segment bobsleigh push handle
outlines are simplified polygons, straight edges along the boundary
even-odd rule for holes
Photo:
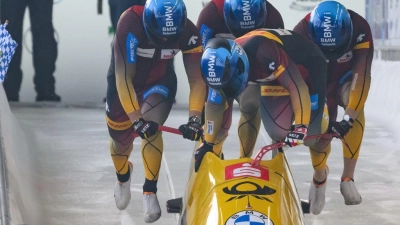
[[[278,142],[276,143],[262,147],[257,153],[256,155],[252,161],[251,165],[255,167],[258,167],[260,164],[262,159],[266,153],[272,150],[280,148],[286,146],[285,142]],[[339,136],[335,133],[329,133],[327,134],[322,134],[316,135],[306,136],[304,140],[309,140],[323,137],[326,138],[330,138],[334,137],[339,138]]]
[[[166,126],[163,126],[159,125],[158,130],[171,133],[181,135],[183,134],[179,131],[179,129],[174,128]]]
[[[182,134],[179,130],[179,129],[174,128],[166,126],[159,125],[158,128],[158,130],[171,133],[179,135],[183,135]],[[135,138],[139,136],[137,133],[134,133],[133,135]]]

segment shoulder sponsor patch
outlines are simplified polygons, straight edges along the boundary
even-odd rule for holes
[[[202,40],[202,45],[203,49],[204,49],[209,39],[211,39],[213,35],[213,30],[207,26],[203,24],[201,27],[200,32],[200,33]]]
[[[153,49],[149,49],[137,48],[137,55],[142,57],[149,58],[153,58],[155,51],[154,47]]]
[[[350,51],[344,54],[344,55],[337,59],[337,62],[340,63],[344,63],[349,61],[353,58],[353,54],[352,51]]]
[[[137,48],[139,44],[139,42],[135,36],[130,32],[129,33],[126,39],[126,51],[127,59],[128,63],[136,63],[137,52]]]
[[[161,52],[161,59],[170,59],[174,57],[180,50],[181,49],[162,49]]]

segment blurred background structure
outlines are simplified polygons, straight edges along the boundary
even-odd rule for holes
[[[366,15],[365,17],[370,25],[372,33],[374,38],[375,46],[375,57],[385,60],[396,61],[400,61],[400,0],[366,0]]]

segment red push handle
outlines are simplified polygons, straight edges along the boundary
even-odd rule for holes
[[[286,146],[285,142],[280,142],[276,143],[262,147],[257,153],[253,160],[252,161],[252,166],[257,167],[260,165],[262,159],[266,153],[274,149],[278,149],[278,148]],[[338,134],[334,133],[329,133],[327,134],[322,134],[316,135],[306,136],[304,140],[309,140],[319,138],[326,138],[328,139],[333,137],[340,138]]]
[[[179,135],[183,135],[182,134],[179,130],[179,129],[174,128],[166,126],[159,125],[158,128],[158,130],[171,133]],[[139,136],[137,133],[135,133],[133,134],[134,138],[135,138]]]
[[[174,128],[166,126],[163,126],[159,125],[158,130],[171,133],[181,135],[183,134],[179,131],[179,129]]]

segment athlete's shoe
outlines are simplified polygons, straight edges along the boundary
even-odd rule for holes
[[[157,195],[152,192],[145,192],[143,196],[143,203],[144,217],[144,221],[147,223],[151,223],[157,221],[161,216],[161,210],[157,197]]]
[[[133,170],[133,166],[131,162],[128,162],[129,166],[130,174],[129,180],[125,182],[122,183],[117,180],[117,181],[114,188],[114,193],[115,203],[117,207],[119,210],[123,210],[126,209],[129,204],[131,197],[130,185],[131,181],[131,175]]]
[[[359,193],[356,187],[355,188],[354,180],[350,178],[346,178],[341,182],[340,186],[340,190],[344,198],[346,206],[347,205],[357,205],[361,203],[362,202],[362,198]]]
[[[309,196],[310,212],[315,215],[317,215],[321,213],[324,207],[325,203],[325,193],[327,180],[327,176],[325,180],[322,184],[316,184],[315,180],[313,178],[313,182],[311,184],[309,192]],[[328,177],[329,169],[326,165],[326,173]]]

